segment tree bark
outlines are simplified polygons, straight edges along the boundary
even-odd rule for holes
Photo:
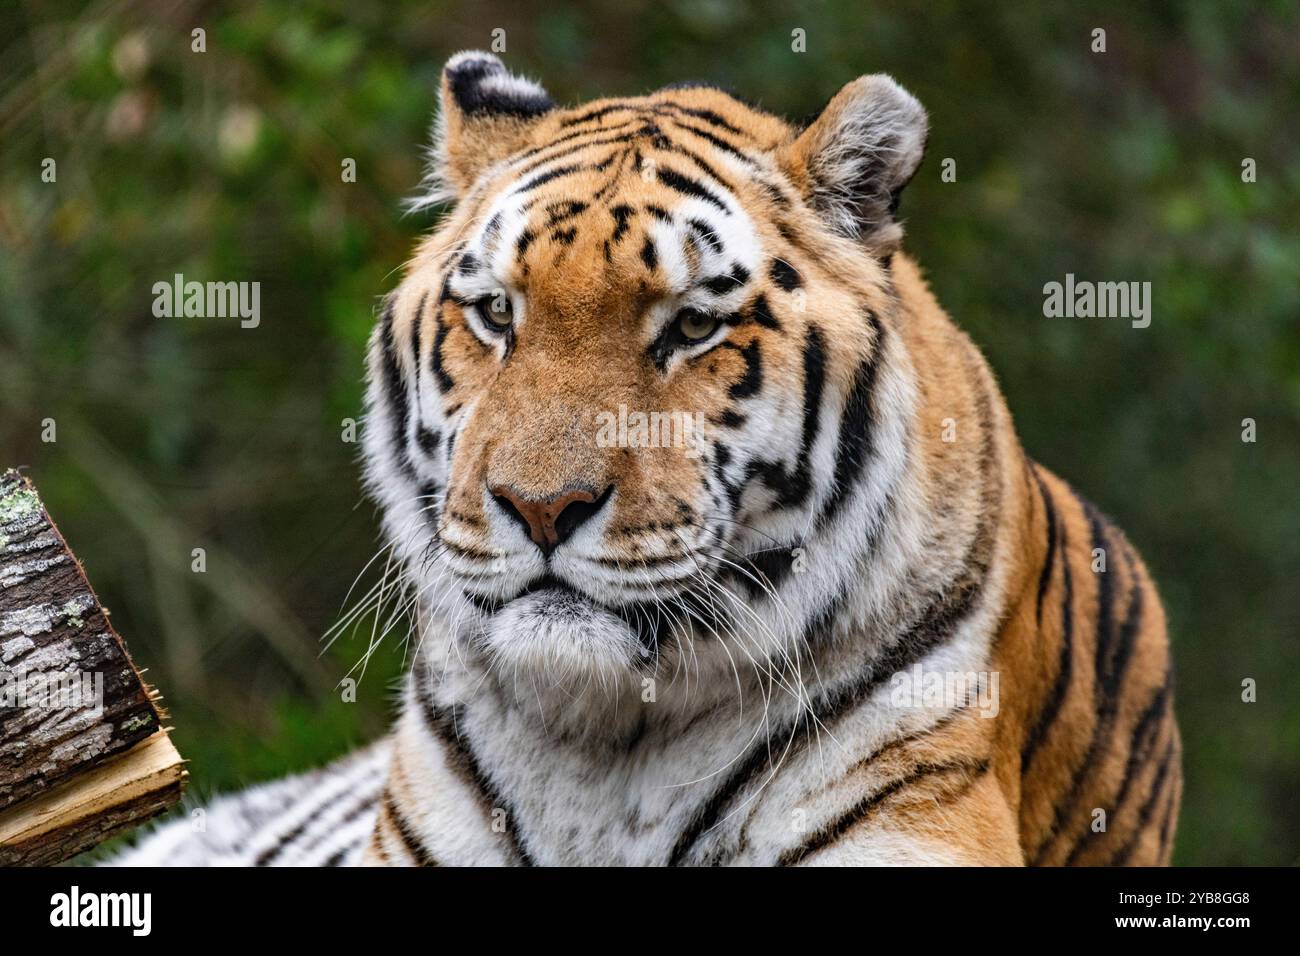
[[[162,730],[156,692],[145,684],[83,572],[28,479],[12,470],[0,476],[0,862],[54,862],[163,810],[179,799],[184,777],[181,761]],[[163,743],[152,742],[148,761],[115,759],[159,734]],[[80,776],[104,764],[89,791],[78,785]],[[94,819],[78,817],[76,806],[81,799]],[[39,845],[37,854],[16,848],[35,839]],[[113,785],[112,767],[124,775],[118,788]],[[33,816],[33,801],[43,800]]]

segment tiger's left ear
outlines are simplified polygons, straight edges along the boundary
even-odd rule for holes
[[[918,101],[891,78],[883,74],[860,77],[843,87],[805,130],[778,151],[777,161],[825,221],[841,235],[864,242],[876,255],[888,255],[901,243],[902,229],[895,219],[899,196],[916,171],[923,156],[928,129],[927,115]]]
[[[555,107],[550,97],[538,83],[509,73],[499,58],[483,51],[464,51],[453,56],[443,67],[432,154],[432,167],[422,195],[411,204],[417,208],[457,199],[464,194],[486,169],[520,149],[537,123]]]

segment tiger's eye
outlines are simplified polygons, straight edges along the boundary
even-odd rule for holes
[[[705,339],[712,335],[717,329],[720,323],[716,317],[694,309],[686,309],[679,313],[677,320],[678,327],[683,337],[689,341],[697,341]]]
[[[513,311],[512,304],[509,298],[505,296],[495,296],[482,299],[477,304],[480,315],[487,324],[495,329],[502,330],[509,328],[513,322]]]

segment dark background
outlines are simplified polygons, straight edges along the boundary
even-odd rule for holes
[[[1029,451],[1116,517],[1148,561],[1168,603],[1187,773],[1177,863],[1294,864],[1300,860],[1300,602],[1293,579],[1300,562],[1300,322],[1300,16],[1294,3],[1053,4],[648,2],[550,3],[435,2],[77,3],[29,0],[0,8],[0,464],[26,464],[136,657],[164,692],[197,796],[314,765],[383,732],[404,647],[392,632],[371,656],[355,703],[341,703],[335,683],[366,655],[372,619],[322,654],[319,642],[378,543],[374,511],[358,490],[357,446],[341,442],[342,419],[360,416],[362,354],[376,303],[433,215],[401,215],[419,179],[440,64],[459,48],[491,46],[493,29],[505,30],[507,65],[542,81],[561,102],[646,90],[687,78],[717,81],[792,119],[811,114],[856,74],[889,71],[925,103],[933,122],[927,159],[903,200],[909,245],[947,309],[990,355]],[[1120,319],[1044,318],[1042,286],[1070,272],[1081,279],[1152,282],[1153,322],[1143,331]],[[233,319],[155,319],[152,286],[180,272],[190,279],[261,282],[261,327],[243,331]],[[57,160],[57,183],[40,181],[42,158]],[[957,182],[940,181],[943,158],[957,160]],[[206,548],[207,572],[191,573],[194,547]],[[206,29],[206,53],[191,52],[192,28]],[[1241,701],[1243,678],[1258,682],[1258,702]],[[1106,53],[1091,52],[1092,29],[1106,29]],[[1258,442],[1242,442],[1242,419],[1257,421]],[[341,182],[340,163],[356,160],[357,183]],[[793,29],[806,30],[807,53],[791,52]],[[1244,158],[1256,160],[1257,182],[1241,182]],[[57,442],[42,442],[43,420],[54,419]]]

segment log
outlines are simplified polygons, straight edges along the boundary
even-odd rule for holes
[[[112,835],[162,812],[179,800],[186,778],[183,762],[166,734],[157,692],[144,681],[78,563],[28,478],[11,469],[0,476],[0,865],[55,863],[81,852]]]

